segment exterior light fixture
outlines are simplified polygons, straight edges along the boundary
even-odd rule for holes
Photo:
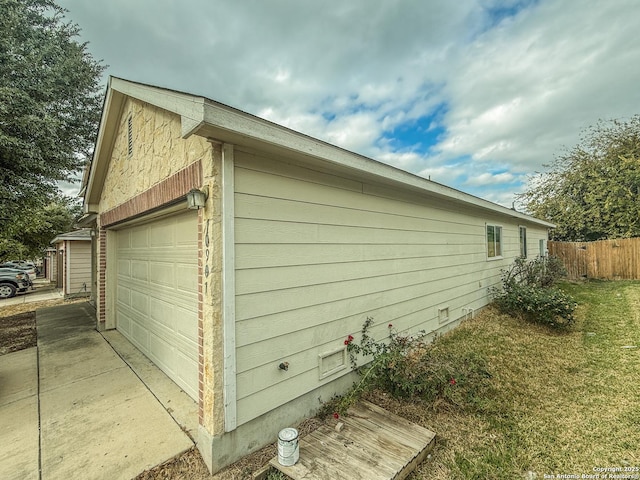
[[[189,209],[193,209],[197,210],[204,207],[207,197],[207,193],[199,189],[194,188],[187,193],[187,205]]]

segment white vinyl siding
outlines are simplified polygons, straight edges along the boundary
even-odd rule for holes
[[[67,247],[66,254],[68,255],[69,267],[69,280],[66,293],[71,295],[85,293],[90,293],[91,289],[91,241],[67,241]]]
[[[46,279],[52,282],[56,282],[57,276],[57,245],[56,243],[54,250],[47,252],[47,274]]]
[[[349,333],[356,336],[367,316],[374,317],[373,334],[380,339],[388,334],[388,322],[399,331],[435,330],[439,328],[438,306],[448,305],[452,322],[463,316],[462,309],[475,309],[487,304],[487,288],[498,281],[503,262],[486,263],[485,219],[476,212],[462,213],[459,207],[434,199],[426,200],[365,183],[274,161],[236,151],[235,206],[237,414],[240,425],[348,372],[348,367],[324,378],[319,369],[318,357],[340,347]],[[518,250],[518,230],[514,225],[512,250],[514,257]],[[276,367],[282,360],[290,363],[286,374]]]
[[[198,250],[196,213],[190,212],[168,217],[117,231],[117,280],[116,295],[117,329],[161,369],[192,398],[198,399],[198,275],[197,262]]]

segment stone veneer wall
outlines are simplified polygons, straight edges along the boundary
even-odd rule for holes
[[[207,206],[203,211],[201,227],[202,235],[202,245],[199,260],[202,266],[201,287],[202,300],[200,303],[202,324],[201,337],[201,379],[200,383],[202,404],[200,425],[211,435],[216,436],[224,434],[224,406],[223,391],[224,377],[223,373],[224,363],[222,300],[223,283],[222,278],[223,270],[222,229],[222,146],[217,143],[212,143],[212,154],[202,161],[203,183],[208,190]]]
[[[139,101],[129,99],[125,104],[114,143],[109,169],[106,176],[99,207],[99,212],[106,212],[148,190],[193,163],[211,154],[211,145],[203,138],[194,135],[186,139],[181,138],[181,124],[179,116]],[[128,119],[131,118],[132,144],[132,152],[129,156]]]

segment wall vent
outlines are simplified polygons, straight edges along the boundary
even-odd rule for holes
[[[129,115],[127,121],[127,129],[128,151],[128,155],[130,158],[133,154],[133,124],[132,115]]]
[[[439,324],[443,324],[449,322],[449,307],[447,306],[448,307],[443,307],[438,309],[438,320]]]
[[[322,380],[338,372],[347,368],[347,351],[346,347],[341,347],[341,348],[320,354],[319,357],[319,379]]]

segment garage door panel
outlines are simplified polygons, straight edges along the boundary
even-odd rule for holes
[[[176,273],[173,263],[159,262],[149,262],[150,274],[150,283],[163,286],[175,287],[176,279]]]
[[[184,292],[188,292],[197,291],[198,286],[197,283],[198,277],[198,273],[197,266],[184,264],[176,264],[176,278],[179,278],[180,280],[177,285],[177,289]]]
[[[176,306],[175,313],[175,331],[181,336],[184,341],[191,342],[196,339],[198,334],[197,325],[197,314],[182,308]],[[189,350],[197,351],[197,342],[195,348]]]
[[[175,366],[176,362],[174,348],[161,337],[154,334],[149,334],[149,350],[150,356],[158,366],[171,376],[176,373],[176,368]]]
[[[117,248],[120,249],[129,248],[130,244],[130,237],[129,232],[123,231],[118,233],[117,240],[116,245],[117,243]]]
[[[149,350],[152,355],[156,359],[158,363],[164,364],[167,368],[173,371],[175,369],[171,366],[174,364],[174,349],[168,342],[164,340],[163,336],[160,336],[154,333],[149,333]]]
[[[173,225],[168,225],[162,224],[154,225],[149,229],[150,235],[149,234],[150,247],[169,246],[173,246],[175,243],[175,232],[176,228],[179,228],[179,223],[177,222]]]
[[[118,284],[117,290],[117,294],[120,304],[126,306],[130,306],[130,293],[129,289],[126,288],[119,285]]]
[[[198,374],[198,319],[197,288],[198,270],[197,216],[192,212],[165,218],[150,223],[118,231],[117,271],[117,328],[160,368],[193,398],[197,398]]]
[[[130,246],[132,249],[139,248],[144,248],[149,246],[148,239],[148,228],[144,227],[135,228],[131,230],[130,235]]]
[[[149,278],[148,265],[147,261],[131,261],[131,278],[136,281],[147,282]]]
[[[197,230],[193,230],[189,229],[187,225],[183,222],[178,224],[178,227],[176,233],[175,241],[178,246],[197,244]]]
[[[175,323],[174,306],[168,302],[166,302],[157,298],[153,298],[150,303],[150,317],[152,321],[164,326],[170,330],[175,330]]]
[[[130,271],[130,261],[125,259],[118,259],[117,265],[118,273],[118,277],[130,277],[131,272]]]
[[[119,306],[117,311],[119,320],[118,325],[118,330],[126,336],[131,338],[131,317],[128,315],[122,315],[122,307]]]
[[[145,294],[134,290],[130,292],[131,304],[131,309],[135,311],[142,316],[145,317],[149,315],[149,297]]]
[[[198,385],[198,372],[191,367],[192,363],[192,359],[184,357],[179,353],[176,359],[177,370],[177,374],[183,381],[187,385],[191,385],[195,386]],[[197,391],[195,388],[191,388],[187,393],[194,398],[197,398]]]
[[[149,330],[145,327],[144,322],[137,322],[133,320],[131,322],[131,336],[134,341],[140,349],[144,350],[148,350],[150,338],[150,334]]]

